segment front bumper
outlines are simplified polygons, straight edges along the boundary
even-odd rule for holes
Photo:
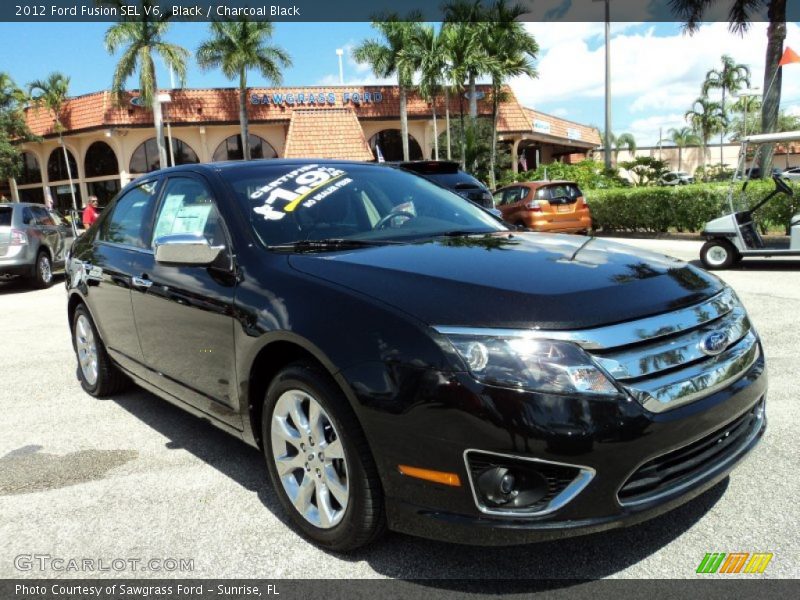
[[[650,413],[634,400],[619,398],[613,401],[537,394],[483,386],[465,375],[417,372],[415,384],[407,383],[405,393],[414,395],[410,408],[395,414],[372,410],[359,411],[382,474],[390,529],[423,537],[468,544],[507,545],[567,537],[635,524],[662,514],[694,498],[722,480],[758,442],[765,431],[766,417],[762,417],[741,444],[725,460],[709,461],[689,482],[634,503],[622,503],[618,496],[620,489],[642,465],[707,437],[754,410],[765,398],[768,381],[761,356],[741,378],[722,390],[694,402],[663,413]],[[481,513],[472,492],[464,451],[472,449],[582,466],[594,471],[593,479],[573,498],[555,511],[539,516],[500,516]],[[399,474],[399,463],[459,474],[460,488],[430,483]],[[354,389],[367,390],[366,379]],[[358,372],[349,372],[347,378],[360,378]]]

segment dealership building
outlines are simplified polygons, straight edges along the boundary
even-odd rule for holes
[[[69,99],[64,105],[61,116],[67,159],[53,127],[54,115],[45,109],[26,108],[27,125],[42,141],[21,143],[24,166],[21,176],[0,187],[0,191],[19,201],[45,202],[49,198],[62,210],[71,206],[70,173],[79,207],[89,195],[97,195],[103,205],[131,179],[160,167],[152,111],[142,106],[135,91],[117,101],[109,91],[103,91]],[[373,161],[380,155],[387,161],[402,159],[400,128],[399,89],[395,86],[338,86],[252,89],[248,90],[249,142],[252,159],[312,157]],[[167,133],[169,163],[180,164],[242,159],[242,142],[239,132],[239,90],[222,87],[218,89],[177,89],[164,93],[163,113]],[[522,107],[510,89],[504,88],[498,112],[498,142],[508,146],[514,171],[556,161],[573,162],[584,158],[601,143],[596,129]],[[434,134],[432,105],[411,91],[407,97],[411,159],[433,159]],[[490,86],[478,86],[478,110],[480,118],[491,118]],[[461,110],[469,111],[467,98],[450,98],[451,120],[458,119]],[[439,134],[444,131],[445,100],[441,97],[436,104]],[[445,158],[445,147],[440,143],[440,158]]]

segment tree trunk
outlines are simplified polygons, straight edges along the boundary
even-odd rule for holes
[[[499,86],[494,85],[492,91],[492,132],[490,158],[489,181],[491,190],[494,190],[496,186],[495,171],[497,147],[497,129],[498,107],[498,96],[500,91]]]
[[[768,39],[765,62],[764,87],[765,93],[762,106],[762,133],[774,133],[777,127],[782,83],[782,74],[778,64],[783,52],[783,46],[786,35],[786,0],[771,0],[768,11],[769,23],[767,33]],[[760,147],[758,161],[763,176],[771,172],[774,144],[765,144]]]
[[[721,169],[724,162],[723,153],[723,149],[724,137],[726,128],[724,123],[720,135],[720,163]],[[725,105],[725,88],[723,85],[722,90],[722,107],[723,117],[727,119],[727,115]]]
[[[433,128],[434,136],[434,159],[438,161],[439,159],[439,151],[438,132],[437,121],[436,102],[436,98],[434,95],[432,103]]]
[[[678,171],[682,171],[682,146],[678,146],[678,158],[679,162],[678,167]]]
[[[67,149],[63,139],[63,136],[59,135],[64,155],[65,165],[67,172],[70,189],[72,205],[73,211],[77,212],[77,208],[74,187]]]
[[[451,137],[450,114],[450,107],[449,90],[447,86],[445,86],[445,98],[446,120],[446,130],[447,152],[447,157],[448,161],[452,160],[451,143]]]
[[[470,117],[474,122],[477,118],[478,112],[477,107],[476,84],[476,79],[474,74],[470,74],[469,81],[469,92],[470,96],[469,101],[469,113]]]
[[[465,126],[464,111],[463,94],[459,92],[460,126],[460,143],[461,153],[460,166],[463,171],[466,167],[466,143]]]
[[[249,144],[248,119],[247,110],[247,104],[246,100],[247,96],[246,79],[246,74],[243,70],[240,75],[240,81],[239,98],[240,102],[239,113],[241,132],[241,137],[243,156],[243,160],[248,161],[251,159]]]
[[[158,99],[158,87],[156,78],[155,69],[153,69],[153,102],[152,106],[155,129],[155,134],[158,149],[160,168],[165,168],[169,166],[165,141],[161,104]]]
[[[407,91],[404,85],[399,85],[400,101],[401,134],[402,139],[403,161],[410,161],[409,154],[408,123],[407,112]]]

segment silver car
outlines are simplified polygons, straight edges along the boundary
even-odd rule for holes
[[[792,180],[800,180],[800,167],[795,167],[784,170],[780,175],[784,178]]]
[[[41,204],[23,203],[1,203],[0,208],[0,278],[7,278],[17,276],[28,278],[35,287],[45,288],[52,284],[54,272],[64,270],[66,254],[74,240],[73,231],[58,215]]]

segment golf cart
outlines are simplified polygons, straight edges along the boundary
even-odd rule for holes
[[[759,233],[753,218],[755,213],[763,206],[782,192],[792,198],[794,193],[789,184],[777,174],[772,176],[776,188],[753,207],[748,208],[744,192],[749,182],[749,174],[753,169],[746,170],[748,144],[758,145],[766,143],[800,141],[800,131],[753,135],[742,138],[739,161],[728,196],[729,213],[707,223],[701,235],[707,240],[700,251],[700,259],[706,269],[724,269],[730,267],[746,257],[800,256],[800,213],[793,215],[789,225],[791,238],[767,244]],[[737,195],[734,188],[738,176],[745,179],[741,189],[741,193]]]

